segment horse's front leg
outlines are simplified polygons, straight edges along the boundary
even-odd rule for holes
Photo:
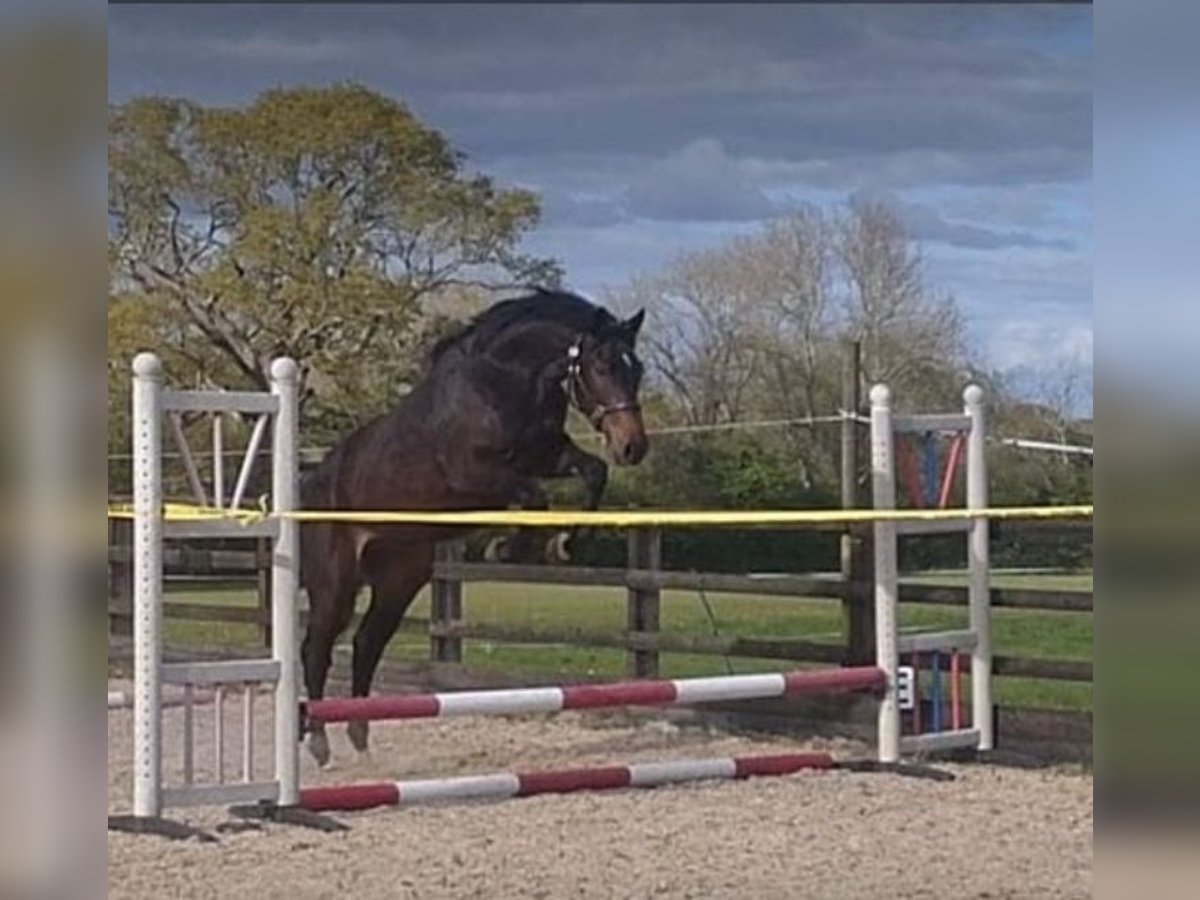
[[[543,529],[529,528],[518,528],[513,534],[496,538],[489,542],[484,552],[485,559],[506,562],[526,562],[531,563],[542,562],[544,558],[545,536]],[[531,478],[520,480],[513,492],[511,501],[524,510],[545,510],[549,508],[549,499],[545,491],[537,481]]]
[[[598,509],[608,481],[608,465],[600,458],[587,452],[568,439],[558,459],[557,468],[551,477],[578,476],[583,482],[586,492],[584,508],[589,511]],[[550,558],[565,562],[571,558],[571,545],[578,536],[590,534],[591,528],[574,528],[556,534],[547,545],[547,554]]]
[[[598,508],[607,485],[608,475],[608,466],[601,458],[585,451],[569,440],[559,457],[557,469],[551,477],[579,476],[584,484],[587,494],[585,509],[594,510]]]
[[[549,508],[548,496],[535,478],[555,478],[580,477],[586,490],[585,510],[594,510],[598,508],[607,484],[609,467],[602,459],[583,450],[568,439],[564,439],[561,450],[552,458],[552,462],[529,478],[521,480],[513,493],[513,502],[527,510],[544,510]],[[570,557],[570,541],[581,533],[587,533],[590,529],[571,529],[553,533],[547,540],[543,529],[522,528],[510,537],[497,539],[490,543],[485,553],[487,558],[513,562],[567,562]]]

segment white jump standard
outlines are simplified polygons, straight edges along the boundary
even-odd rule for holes
[[[899,522],[881,519],[874,524],[876,639],[877,666],[888,673],[888,686],[880,703],[878,724],[879,760],[885,763],[897,763],[902,753],[969,748],[987,752],[994,749],[991,684],[992,669],[988,535],[988,517],[979,515],[968,520],[966,529],[961,521]],[[971,646],[972,726],[968,728],[900,738],[900,708],[897,696],[900,643],[897,618],[899,588],[897,555],[899,534],[966,534],[967,542],[969,629],[920,634],[920,649],[955,651],[965,645]],[[948,431],[966,433],[966,509],[986,510],[988,501],[985,449],[986,439],[982,389],[972,384],[964,390],[964,415],[920,415],[892,416],[890,390],[884,385],[875,385],[870,391],[870,413],[873,508],[878,511],[896,509],[896,473],[894,441],[895,433]]]
[[[874,523],[877,665],[765,674],[503,690],[324,699],[302,703],[299,692],[298,520],[297,365],[288,358],[272,361],[270,393],[163,390],[161,363],[151,354],[140,354],[133,364],[134,568],[134,814],[115,826],[152,831],[166,808],[206,804],[255,804],[284,818],[289,811],[347,809],[437,801],[525,796],[537,793],[640,787],[695,780],[789,774],[805,769],[892,767],[905,754],[954,747],[992,748],[987,514],[961,521],[925,522],[920,530],[965,533],[968,542],[970,629],[920,635],[922,648],[971,648],[972,721],[970,728],[901,738],[898,697],[900,639],[897,630],[897,541],[907,523],[890,520]],[[543,772],[511,773],[300,789],[299,758],[301,729],[314,722],[389,720],[454,715],[506,715],[621,706],[681,706],[712,702],[847,691],[870,693],[879,698],[877,761],[841,764],[825,753],[685,760]],[[271,616],[271,658],[164,664],[162,640],[162,548],[164,538],[232,537],[268,537],[272,548]],[[273,770],[268,777],[253,772],[252,714],[243,717],[241,780],[226,782],[220,765],[215,783],[194,784],[192,708],[202,693],[241,690],[249,706],[261,685],[273,694]],[[966,433],[967,509],[987,509],[982,392],[975,386],[966,389],[964,414],[892,417],[888,389],[877,385],[871,392],[872,485],[876,510],[896,509],[894,432],[953,430]],[[271,427],[272,515],[254,522],[202,516],[176,521],[165,519],[162,486],[162,419],[170,422],[199,505],[235,512],[244,501],[250,459]],[[183,411],[214,415],[214,441],[219,441],[221,415],[258,416],[235,487],[227,499],[220,453],[215,455],[211,503],[179,426]],[[162,738],[164,709],[182,699],[185,713],[183,784],[163,784]],[[178,694],[164,695],[167,684]]]
[[[272,361],[270,393],[163,390],[161,362],[154,354],[142,353],[133,360],[133,420],[134,674],[133,703],[135,758],[132,824],[159,821],[163,808],[226,803],[270,803],[293,808],[299,800],[298,702],[297,523],[277,515],[295,509],[298,494],[297,365],[286,357]],[[162,539],[230,537],[269,537],[272,545],[272,658],[165,664],[162,657]],[[194,522],[164,522],[162,480],[162,419],[169,419],[197,502],[210,506],[181,426],[181,413],[212,413],[214,442],[220,442],[220,416],[230,414],[258,417],[229,503],[223,494],[223,455],[213,454],[214,484],[211,506],[236,510],[241,506],[252,459],[268,423],[272,428],[272,519],[248,524],[218,520]],[[252,722],[243,719],[242,742],[244,763],[241,781],[227,782],[218,764],[215,783],[197,784],[193,780],[194,736],[191,725],[193,703],[199,702],[196,687],[219,696],[227,686],[240,690],[251,705],[258,685],[270,685],[274,695],[274,765],[271,777],[257,780],[253,771]],[[185,715],[182,785],[164,786],[162,775],[162,721],[164,708],[178,697],[164,698],[164,684],[179,688]],[[221,717],[214,718],[214,728],[221,728]]]

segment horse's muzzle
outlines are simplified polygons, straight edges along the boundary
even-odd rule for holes
[[[644,435],[639,439],[631,440],[618,447],[614,447],[613,454],[614,459],[619,465],[630,466],[640,463],[648,449],[648,441]]]
[[[649,443],[646,435],[640,410],[636,408],[613,411],[606,415],[601,424],[613,460],[617,465],[626,466],[636,465],[646,456]]]

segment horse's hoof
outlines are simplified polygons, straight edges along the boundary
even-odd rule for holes
[[[570,561],[571,557],[570,546],[572,535],[568,532],[560,532],[547,542],[545,552],[547,563],[565,563]]]
[[[324,731],[318,732],[310,732],[306,739],[306,746],[310,754],[316,762],[318,766],[323,767],[327,765],[330,759],[330,749],[328,739]]]
[[[540,536],[535,533],[531,534],[519,533],[515,536],[498,538],[489,543],[484,553],[484,559],[493,562],[513,564],[538,564],[545,561],[546,556],[543,546],[538,543]]]
[[[367,752],[368,748],[369,722],[365,721],[351,721],[347,727],[348,736],[352,745],[358,752],[363,753]]]
[[[502,537],[497,537],[490,540],[485,546],[483,553],[483,559],[488,562],[497,562],[502,560],[504,548],[508,538]]]

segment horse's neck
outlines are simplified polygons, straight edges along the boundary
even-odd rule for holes
[[[559,362],[565,363],[568,348],[575,336],[565,328],[540,325],[536,327],[514,329],[513,334],[502,336],[487,352],[488,356],[504,367],[522,371],[528,377],[535,378]]]
[[[565,375],[567,352],[573,336],[564,329],[561,333],[514,334],[509,340],[497,342],[487,355],[494,368],[493,372],[504,381],[503,385],[493,383],[492,387],[507,395],[510,402],[505,404],[511,411],[523,410],[524,428],[540,433],[549,430],[561,429],[566,416],[567,398],[561,383]]]

